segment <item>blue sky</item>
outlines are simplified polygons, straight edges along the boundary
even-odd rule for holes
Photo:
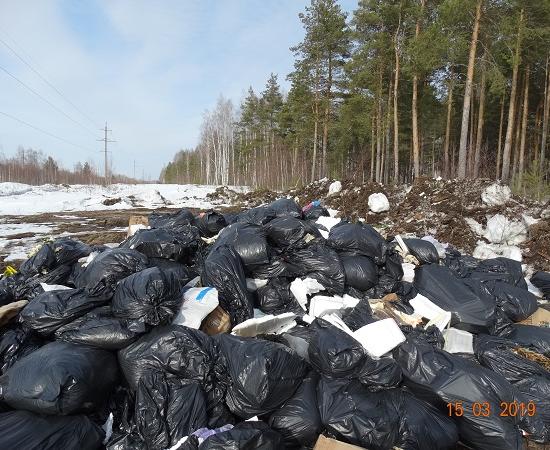
[[[98,129],[106,120],[113,131],[112,157],[115,171],[132,175],[134,158],[137,165],[137,175],[144,173],[154,179],[178,149],[196,145],[203,112],[213,107],[220,94],[230,98],[238,105],[249,85],[260,92],[271,72],[278,73],[281,84],[286,87],[285,75],[292,70],[293,60],[289,47],[302,41],[303,31],[298,15],[310,1],[303,0],[0,0],[0,38],[26,60],[83,112],[84,116],[45,83],[0,41],[0,66],[21,80],[74,120],[70,119],[33,94],[0,69],[0,112],[11,115],[78,145],[78,147],[59,141],[0,114],[0,152],[11,156],[19,145],[39,149],[56,157],[68,168],[78,161],[92,160],[101,168],[101,143],[94,140],[103,136]],[[350,12],[357,6],[357,0],[340,0],[343,9]]]

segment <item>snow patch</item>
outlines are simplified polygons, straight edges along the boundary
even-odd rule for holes
[[[484,204],[491,206],[497,206],[506,204],[510,199],[512,194],[510,189],[508,186],[497,183],[493,183],[482,191],[481,198]]]
[[[388,211],[390,209],[390,205],[388,200],[386,196],[382,193],[374,193],[369,196],[368,200],[368,204],[369,208],[372,212],[377,213]]]

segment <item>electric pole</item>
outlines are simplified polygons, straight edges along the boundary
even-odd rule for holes
[[[104,185],[106,186],[109,184],[108,179],[108,159],[107,155],[108,151],[107,148],[107,144],[110,142],[116,142],[116,141],[108,139],[108,132],[109,132],[113,131],[107,128],[107,123],[105,123],[105,128],[101,131],[104,131],[104,138],[102,139],[98,139],[98,141],[100,141],[104,142],[104,151],[103,149],[104,157]]]

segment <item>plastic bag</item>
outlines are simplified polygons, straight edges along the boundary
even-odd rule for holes
[[[43,273],[62,265],[72,265],[81,258],[89,255],[91,248],[87,245],[75,239],[65,237],[56,239],[52,242],[46,243],[39,249],[37,253],[23,263],[20,267],[20,272],[26,276],[30,276]]]
[[[20,314],[20,321],[26,326],[35,331],[43,336],[50,336],[59,328],[63,325],[67,324],[82,316],[93,309],[105,303],[105,299],[98,297],[89,297],[83,289],[69,289],[45,292],[39,295],[24,307]]]
[[[359,224],[341,223],[331,228],[327,244],[340,252],[350,255],[360,255],[372,258],[376,264],[380,265],[385,263],[387,244],[380,234],[371,226],[367,224]]]
[[[315,441],[323,428],[319,414],[317,402],[317,385],[319,380],[319,376],[316,372],[312,371],[307,376],[293,396],[282,406],[273,413],[269,418],[268,423],[271,428],[280,433],[285,442],[285,447],[287,450],[298,449],[302,446],[310,447],[314,445]]]
[[[136,402],[135,406],[137,430],[149,449],[167,449],[174,445],[182,438],[207,425],[206,401],[204,393],[199,384],[168,376],[162,372],[152,371],[140,379],[136,395]]]
[[[278,314],[286,312],[292,312],[303,315],[305,311],[302,308],[290,290],[290,284],[287,279],[281,277],[271,279],[265,286],[261,287],[257,290],[258,305],[261,311],[267,314]]]
[[[368,299],[362,299],[356,306],[343,314],[342,318],[344,322],[352,331],[356,331],[363,326],[373,322],[377,319],[373,319],[373,313],[369,303]]]
[[[180,280],[176,278],[173,272],[165,272],[158,268],[154,267],[133,274],[124,279],[118,284],[112,300],[112,312],[115,317],[127,320],[131,323],[138,323],[147,326],[156,326],[170,323],[177,312],[183,300],[182,290],[184,283],[189,280]]]
[[[221,246],[213,249],[209,254],[204,264],[204,270],[202,274],[202,282],[204,286],[208,286],[215,287],[218,291],[218,295],[220,306],[231,315],[231,321],[234,325],[245,321],[253,316],[253,301],[251,295],[246,286],[246,279],[243,267],[240,259],[235,250],[227,246]]]
[[[342,256],[341,261],[344,269],[346,281],[346,285],[350,286],[361,291],[365,291],[376,285],[378,281],[378,269],[374,262],[370,258],[363,256]]]
[[[87,266],[80,276],[75,281],[77,287],[84,288],[87,294],[94,297],[102,297],[106,299],[110,299],[114,293],[117,283],[121,280],[134,273],[142,271],[148,267],[148,258],[144,255],[136,250],[120,248],[116,248],[102,252],[96,256]]]
[[[120,244],[120,248],[127,248],[136,250],[148,257],[162,258],[185,262],[189,263],[199,247],[200,236],[197,227],[190,226],[176,233],[169,229],[145,229],[139,230],[132,236]]]
[[[282,216],[274,219],[264,226],[267,237],[270,243],[274,246],[284,250],[303,248],[312,240],[321,237],[319,230],[311,224],[291,216]]]
[[[240,258],[245,266],[251,266],[268,263],[269,259],[267,243],[265,234],[262,228],[256,225],[245,223],[237,223],[229,226],[222,230],[211,251],[223,246],[227,246],[233,248]]]
[[[107,350],[116,350],[124,348],[133,342],[140,336],[141,332],[131,330],[126,321],[113,317],[110,305],[94,309],[82,316],[65,325],[62,326],[55,331],[55,338],[58,340],[100,348]]]
[[[324,216],[330,216],[330,215],[327,209],[321,205],[319,201],[314,201],[307,205],[306,207],[302,208],[302,212],[304,220],[316,221],[319,217]]]
[[[494,314],[496,304],[494,298],[479,281],[456,278],[450,270],[445,267],[436,265],[423,265],[416,269],[414,285],[418,292],[444,310],[452,312],[453,317],[451,321],[451,326],[475,333],[480,332],[487,332],[488,328],[493,324],[495,319]]]
[[[260,207],[251,208],[242,212],[237,215],[236,222],[239,223],[246,223],[258,225],[262,225],[267,223],[276,217],[276,214],[274,210],[267,206],[258,206]]]
[[[165,228],[177,233],[187,228],[195,220],[193,215],[188,209],[182,209],[179,211],[171,214],[167,214],[154,212],[149,215],[149,225],[153,228]]]
[[[286,198],[280,198],[267,205],[268,208],[274,212],[276,217],[289,216],[294,217],[300,219],[302,218],[302,210],[300,206],[292,199]]]
[[[537,298],[527,290],[515,286],[504,282],[491,280],[486,283],[486,285],[495,298],[497,306],[501,308],[509,319],[516,322],[524,320],[530,316],[538,309]]]
[[[54,251],[52,247],[49,243],[46,243],[32,256],[21,264],[19,268],[20,273],[27,277],[41,273],[54,268],[56,264],[56,260]]]
[[[201,444],[197,447],[186,447],[181,449],[184,450],[259,450],[280,450],[284,448],[284,442],[281,436],[275,431],[270,429],[268,425],[262,422],[243,422],[229,430],[221,432],[209,437]]]
[[[43,414],[63,415],[94,411],[101,407],[108,398],[111,390],[118,381],[118,369],[115,355],[107,351],[63,342],[51,342],[17,361],[0,379],[0,386],[3,401],[16,409],[24,409]]]
[[[43,342],[33,331],[23,328],[16,327],[4,330],[0,338],[0,374],[2,374],[18,360],[38,349],[43,345]]]
[[[541,290],[546,297],[550,297],[550,273],[541,271],[536,271],[532,276],[530,281],[534,285]]]
[[[201,237],[211,237],[217,235],[222,229],[228,225],[225,216],[215,211],[211,210],[203,213],[194,219],[194,224],[199,230]]]
[[[503,337],[512,341],[522,347],[530,348],[546,356],[550,357],[550,328],[519,324],[506,324],[497,332],[498,336]]]
[[[522,289],[527,290],[527,285],[523,275],[521,263],[512,259],[501,257],[489,259],[480,261],[478,265],[470,272],[470,277],[485,282],[490,280],[499,281],[514,285]]]
[[[104,436],[103,430],[97,425],[84,415],[66,416],[42,416],[26,411],[8,411],[0,414],[0,448],[4,449],[31,450],[96,450],[101,447]]]
[[[436,248],[431,242],[421,239],[414,239],[411,238],[407,239],[403,239],[403,240],[411,254],[422,264],[433,263],[437,264],[439,261],[439,256],[438,252]]]
[[[286,346],[273,342],[251,338],[242,338],[230,335],[222,334],[213,337],[227,366],[227,375],[230,380],[226,393],[225,401],[232,413],[242,418],[250,418],[256,415],[266,414],[273,411],[292,396],[301,383],[307,372],[307,364],[299,356]]]
[[[66,284],[72,270],[71,265],[61,265],[45,273],[37,274],[22,281],[19,277],[13,288],[13,294],[16,300],[26,299],[30,301],[45,291],[41,284]]]

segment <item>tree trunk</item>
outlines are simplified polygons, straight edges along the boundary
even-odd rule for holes
[[[467,144],[469,120],[471,101],[472,83],[474,71],[475,58],[477,47],[477,43],[479,31],[479,27],[481,15],[481,11],[483,0],[478,0],[476,7],[476,13],[470,48],[465,89],[463,107],[459,148],[458,175],[458,179],[463,179],[466,177],[467,155]]]
[[[420,177],[420,146],[419,141],[418,118],[418,75],[415,69],[413,77],[412,109],[412,122],[413,146],[414,179]],[[420,24],[421,18],[418,18],[416,22],[415,37],[418,38],[420,31]],[[426,0],[420,0],[421,6],[420,16],[422,16],[424,9]]]
[[[327,162],[326,158],[327,156],[328,136],[328,132],[330,117],[331,99],[332,77],[332,55],[329,55],[328,60],[328,79],[326,104],[324,114],[323,136],[322,149],[322,160],[321,171],[320,176],[323,177],[327,175]]]
[[[476,138],[475,153],[474,158],[473,177],[477,178],[479,174],[480,158],[482,139],[483,135],[484,117],[485,98],[486,82],[486,75],[485,68],[483,65],[482,68],[481,80],[478,116],[478,120]]]
[[[529,91],[529,80],[530,68],[528,64],[525,70],[525,82],[522,119],[521,138],[519,153],[518,176],[518,184],[520,188],[522,187],[524,166],[526,135],[528,117],[529,97],[528,99]]]
[[[499,130],[498,145],[497,151],[496,170],[496,174],[495,179],[499,180],[500,176],[501,161],[502,143],[503,118],[504,114],[504,107],[505,95],[502,95],[501,106],[499,126]]]
[[[376,138],[376,163],[375,176],[376,182],[380,182],[381,155],[382,153],[382,67],[380,67],[379,74],[379,86],[377,98],[377,105]]]
[[[393,92],[393,81],[390,77],[390,86],[388,94],[387,107],[386,130],[385,147],[384,145],[385,153],[382,175],[383,183],[388,183],[389,176],[390,160],[390,147],[391,133],[392,111],[391,111]]]
[[[399,45],[399,36],[401,24],[401,8],[400,10],[398,26],[394,38],[395,67],[394,78],[393,113],[394,138],[393,145],[394,168],[393,179],[393,184],[398,184],[399,176],[399,125],[398,102],[398,96],[399,82],[400,68]]]
[[[372,118],[371,131],[371,154],[370,175],[370,182],[374,181],[375,156],[375,119],[376,113],[373,112]]]
[[[541,181],[542,181],[544,165],[546,145],[547,145],[547,136],[548,124],[550,112],[550,74],[548,69],[549,60],[547,56],[545,79],[545,91],[544,108],[543,117],[541,142],[540,157],[540,171]]]
[[[449,159],[450,131],[451,131],[452,102],[453,104],[454,76],[454,69],[451,70],[450,80],[448,86],[447,111],[446,124],[445,136],[444,151],[444,178],[451,178]]]
[[[313,153],[312,162],[311,182],[315,181],[315,171],[316,167],[317,151],[318,129],[318,105],[316,102],[315,107],[315,111],[314,132]]]
[[[514,58],[513,62],[512,83],[510,97],[507,128],[504,148],[503,150],[502,173],[502,181],[508,182],[510,177],[510,162],[512,139],[514,127],[515,109],[515,101],[517,86],[517,81],[520,56],[520,50],[522,33],[523,19],[524,13],[522,9],[520,14]]]
[[[517,124],[515,131],[515,137],[512,143],[511,155],[512,163],[511,171],[510,176],[510,180],[514,180],[517,174],[519,158],[519,148],[521,132],[521,124],[523,103],[522,92],[519,91],[517,92],[518,100],[516,111],[515,124]],[[518,86],[522,86],[522,80],[518,78]]]

